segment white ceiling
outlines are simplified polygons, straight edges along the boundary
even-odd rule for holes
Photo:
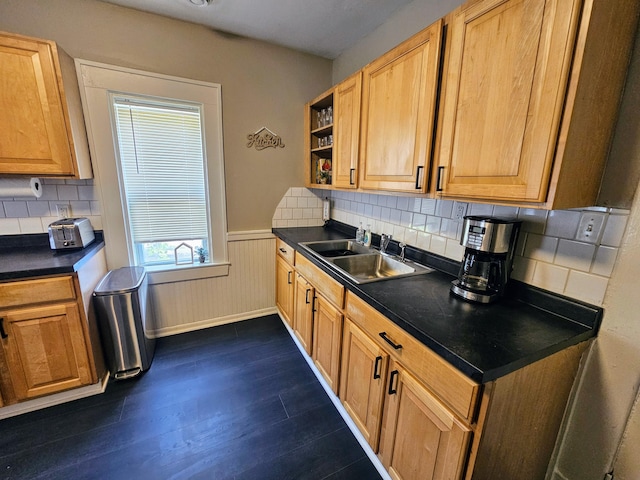
[[[101,0],[106,2],[196,23],[205,25],[213,29],[280,45],[332,59],[357,42],[380,25],[396,11],[413,0],[212,0],[208,6],[195,6],[188,0]]]

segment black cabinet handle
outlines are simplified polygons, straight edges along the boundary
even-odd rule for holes
[[[377,356],[375,360],[374,370],[373,379],[377,379],[381,378],[381,376],[379,370],[380,365],[383,358],[382,356]]]
[[[316,311],[315,307],[316,301],[317,296],[316,298],[315,294],[312,298],[312,313],[315,313]]]
[[[354,185],[354,178],[355,168],[351,168],[350,171],[350,185]]]
[[[424,166],[419,166],[417,167],[416,180],[415,189],[421,189],[421,185],[420,178],[421,178],[420,174],[421,172],[424,168]]]
[[[287,282],[288,284],[292,284],[291,277],[292,271],[288,271],[288,275]]]
[[[391,339],[388,338],[386,332],[383,332],[379,333],[380,337],[384,340],[396,350],[398,350],[402,348],[402,346],[403,345],[394,343]]]
[[[285,254],[287,253],[286,249],[282,248],[279,248],[280,252],[283,252],[281,253]]]
[[[0,337],[4,339],[8,338],[8,335],[4,329],[4,318],[0,317]]]
[[[305,293],[305,303],[308,304],[310,303],[309,296],[310,291],[311,293],[311,289],[307,289]]]
[[[397,389],[393,387],[395,377],[396,378],[399,374],[399,370],[395,370],[391,372],[390,377],[389,385],[388,394],[391,395],[397,394]]]
[[[444,166],[440,166],[439,165],[438,170],[436,185],[436,191],[443,191],[442,184],[441,186],[442,179],[442,175],[444,172]]]

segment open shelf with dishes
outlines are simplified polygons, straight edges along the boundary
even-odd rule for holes
[[[305,169],[305,180],[306,186],[314,188],[328,188],[332,185],[333,167],[334,122],[333,117],[333,89],[318,97],[306,105],[305,118],[306,122],[305,129],[305,150],[306,154]]]

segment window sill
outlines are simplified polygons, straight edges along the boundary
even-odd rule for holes
[[[225,276],[229,274],[230,263],[220,263],[216,264],[197,264],[175,265],[166,265],[145,267],[149,277],[149,283],[154,284],[173,283],[177,282],[201,279]]]

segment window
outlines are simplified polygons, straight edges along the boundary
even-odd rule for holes
[[[185,242],[194,249],[201,248],[207,251],[209,246],[208,195],[205,181],[206,171],[203,154],[201,114],[199,107],[191,104],[118,95],[112,95],[114,130],[118,142],[119,174],[124,212],[128,222],[128,236],[133,248],[135,264],[145,266],[176,263],[175,249]]]
[[[228,274],[225,186],[222,135],[222,114],[220,85],[152,73],[77,59],[76,62],[97,190],[99,194],[108,265],[110,269],[136,264],[145,266],[153,283],[169,282],[224,275]],[[176,264],[174,249],[183,243],[207,250],[206,262],[201,265],[196,257],[194,264]]]

